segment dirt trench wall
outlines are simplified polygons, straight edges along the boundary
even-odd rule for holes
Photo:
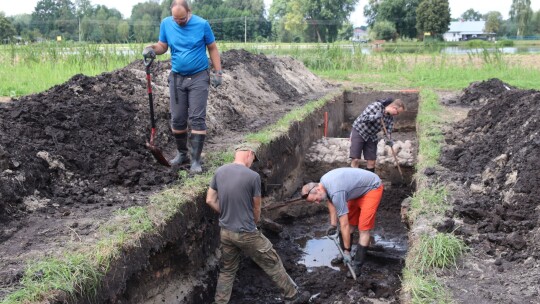
[[[258,153],[262,156],[262,161],[252,167],[254,170],[258,171],[261,175],[264,192],[262,196],[270,196],[276,199],[281,200],[291,197],[302,185],[304,181],[297,176],[302,176],[302,167],[304,158],[312,142],[324,136],[325,122],[325,112],[328,117],[327,134],[332,135],[340,133],[343,120],[344,104],[342,95],[336,97],[319,110],[317,110],[303,121],[294,123],[290,128],[287,134],[278,138],[268,145],[262,146]]]
[[[216,274],[217,264],[214,257],[219,244],[219,230],[216,214],[205,204],[205,196],[201,195],[196,201],[185,203],[182,207],[180,212],[163,226],[158,236],[150,235],[141,238],[139,244],[121,254],[122,258],[115,263],[102,282],[102,286],[97,303],[208,303],[212,300],[204,293],[199,292],[202,287],[212,282],[212,274]],[[167,293],[162,292],[172,287],[177,291],[172,298],[167,298]],[[83,300],[78,303],[96,303],[96,299]]]

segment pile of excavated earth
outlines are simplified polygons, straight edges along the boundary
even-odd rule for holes
[[[441,161],[443,167],[436,170],[426,170],[432,180],[445,185],[451,190],[450,194],[452,209],[445,220],[438,226],[441,231],[452,231],[465,240],[470,249],[457,268],[445,273],[446,281],[458,303],[537,303],[540,298],[540,138],[540,92],[535,90],[520,90],[497,79],[470,84],[457,99],[459,107],[471,107],[466,118],[447,128]],[[446,111],[453,111],[451,106]]]

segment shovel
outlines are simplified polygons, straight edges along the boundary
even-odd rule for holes
[[[336,234],[326,236],[331,239],[332,239],[338,248],[342,256],[344,256],[344,253],[339,243],[338,236],[339,232],[340,234],[339,229]],[[357,280],[356,274],[350,263],[345,263],[349,270],[352,276],[355,281]]]
[[[147,91],[148,91],[150,112],[151,124],[151,129],[150,142],[146,141],[146,146],[151,152],[155,159],[161,164],[165,166],[170,167],[170,163],[168,161],[164,156],[160,149],[154,145],[154,141],[156,129],[155,123],[153,102],[152,87],[151,82],[150,67],[154,59],[144,58],[144,62],[146,69]]]
[[[390,146],[396,164],[401,177],[402,181],[404,181],[404,177],[401,169],[395,152],[392,146]],[[387,130],[383,119],[381,116],[381,122],[384,133],[387,138],[388,138]]]

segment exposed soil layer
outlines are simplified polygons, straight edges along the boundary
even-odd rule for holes
[[[84,243],[93,242],[94,233],[102,223],[114,216],[114,211],[148,203],[149,195],[176,181],[178,177],[177,168],[169,168],[158,165],[144,145],[150,134],[149,113],[144,64],[140,61],[136,61],[124,68],[92,77],[77,74],[67,82],[42,93],[26,96],[8,103],[0,104],[0,298],[18,286],[26,260],[54,254],[74,241]],[[211,88],[207,113],[208,135],[204,153],[228,150],[246,134],[257,131],[275,122],[290,110],[324,95],[335,87],[316,77],[299,62],[287,57],[267,57],[263,55],[254,55],[242,50],[232,50],[222,54],[224,84],[217,89]],[[169,157],[174,155],[174,144],[169,128],[169,93],[167,81],[171,62],[154,62],[152,69],[157,134],[156,143]]]
[[[501,81],[491,80],[482,84],[482,91],[500,92],[496,94],[486,94],[490,99],[483,107],[471,109],[466,119],[452,126],[447,132],[441,162],[445,168],[440,172],[435,173],[434,177],[445,183],[452,191],[453,213],[442,229],[450,231],[454,230],[465,239],[471,250],[459,269],[451,274],[447,282],[459,303],[537,303],[540,293],[538,288],[540,281],[540,209],[539,205],[540,191],[538,186],[540,182],[540,117],[540,92],[532,90],[500,89]],[[477,84],[472,84],[461,99],[474,99]],[[467,290],[466,294],[459,290]]]

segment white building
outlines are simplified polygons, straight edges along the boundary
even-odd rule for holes
[[[444,34],[443,37],[445,41],[464,41],[474,39],[478,39],[487,40],[491,39],[494,35],[494,33],[484,33],[485,21],[456,21],[450,23],[449,31]]]

